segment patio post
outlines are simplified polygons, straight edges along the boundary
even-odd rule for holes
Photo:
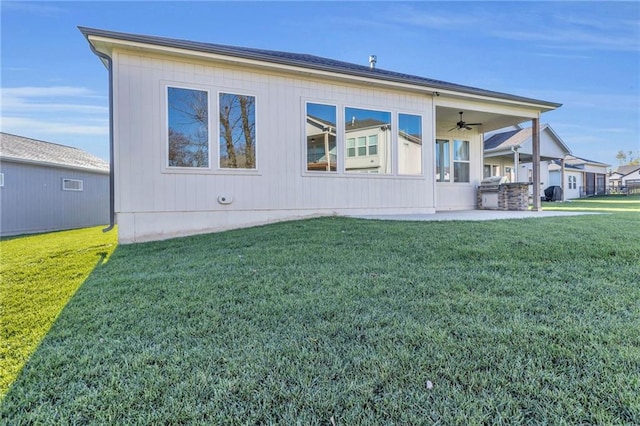
[[[532,211],[541,211],[540,186],[540,137],[539,118],[532,118],[532,161],[533,183],[533,204]]]

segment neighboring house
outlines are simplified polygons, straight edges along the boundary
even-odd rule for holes
[[[6,236],[109,224],[109,165],[105,161],[79,149],[0,132],[0,235]]]
[[[625,166],[620,166],[613,172],[609,176],[609,186],[611,190],[616,191],[621,191],[627,188],[629,182],[634,183],[640,183],[640,165],[623,165]]]
[[[570,155],[566,155],[563,161],[557,160],[551,161],[548,167],[550,176],[549,181],[549,186],[561,186],[563,189],[563,199],[572,199],[597,195],[605,195],[607,192],[607,169],[611,165]],[[564,173],[564,181],[562,178]]]
[[[109,71],[112,99],[112,146],[114,154],[115,209],[120,243],[149,240],[256,225],[281,220],[322,215],[403,214],[431,214],[438,210],[473,209],[476,205],[476,189],[483,177],[483,133],[526,122],[538,128],[541,113],[558,108],[559,104],[378,69],[373,65],[359,65],[309,55],[227,46],[85,28],[79,28]],[[541,140],[536,132],[531,143],[538,147]]]
[[[497,176],[506,176],[510,182],[533,182],[532,147],[532,127],[513,126],[502,130],[486,134],[484,144],[484,177]],[[543,124],[540,129],[540,181],[541,189],[550,186],[549,170],[548,166],[550,161],[563,158],[571,152],[569,148],[562,140],[549,124]],[[529,191],[533,193],[533,187]]]

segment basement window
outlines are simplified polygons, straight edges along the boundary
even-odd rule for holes
[[[64,178],[62,182],[62,189],[65,191],[83,191],[83,182],[82,180],[72,179],[68,179]]]

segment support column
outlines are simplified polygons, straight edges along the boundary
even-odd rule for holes
[[[562,201],[565,201],[566,199],[565,177],[565,161],[564,157],[560,160],[561,170],[561,179],[562,197]]]
[[[534,118],[532,121],[532,149],[533,183],[533,204],[532,211],[541,211],[540,186],[540,133],[539,118]]]

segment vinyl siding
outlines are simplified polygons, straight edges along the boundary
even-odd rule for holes
[[[0,190],[0,235],[5,236],[86,227],[107,224],[109,220],[109,175],[76,170],[7,161],[3,161],[0,170],[4,175],[5,184]],[[63,191],[61,182],[65,178],[83,180],[83,191]]]
[[[159,238],[163,236],[221,229],[315,214],[392,212],[429,213],[435,210],[432,137],[432,98],[423,95],[341,83],[299,78],[206,63],[193,63],[175,59],[120,51],[114,53],[115,139],[116,201],[121,241],[128,242]],[[339,169],[344,169],[343,115],[345,106],[390,111],[395,127],[398,112],[422,115],[424,140],[422,176],[397,176],[397,149],[393,153],[393,175],[377,176],[339,173],[325,175],[306,172],[305,127],[304,101],[337,105]],[[178,171],[167,168],[166,85],[209,91],[210,107],[209,111],[210,157],[211,170]],[[218,147],[217,108],[219,92],[243,94],[256,96],[256,120],[257,170],[218,170]],[[220,195],[234,197],[230,205],[221,205],[217,200]],[[471,157],[481,158],[479,141]]]

